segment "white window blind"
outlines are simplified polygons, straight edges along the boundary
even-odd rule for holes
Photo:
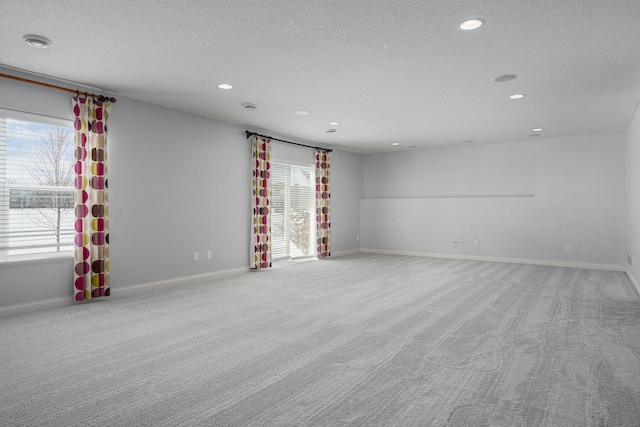
[[[9,256],[72,250],[74,239],[74,171],[75,157],[74,136],[71,121],[8,111],[0,109],[0,259]]]
[[[309,167],[272,163],[271,172],[271,247],[273,260],[292,259],[315,256],[316,225],[315,216],[315,168]]]

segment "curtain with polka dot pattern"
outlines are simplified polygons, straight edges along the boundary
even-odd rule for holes
[[[317,257],[322,258],[329,257],[331,249],[330,230],[330,166],[331,152],[320,149],[316,149],[316,212],[317,234]]]
[[[74,115],[75,165],[75,246],[74,269],[74,295],[76,302],[110,295],[109,228],[108,178],[107,161],[107,123],[110,111],[110,104],[87,97],[77,96],[72,99]]]
[[[250,262],[250,268],[256,270],[268,268],[272,266],[271,248],[270,197],[271,168],[270,159],[271,143],[270,139],[255,135],[253,139],[252,148],[252,206],[253,210],[252,215],[252,224]]]

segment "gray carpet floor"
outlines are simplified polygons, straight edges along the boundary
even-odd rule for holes
[[[640,298],[624,273],[552,267],[367,254],[353,256],[302,263],[191,286],[165,286],[145,295],[117,296],[97,302],[0,319],[0,426],[531,426],[640,426]]]

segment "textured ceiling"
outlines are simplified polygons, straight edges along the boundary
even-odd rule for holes
[[[84,1],[0,0],[0,65],[98,87],[111,94],[120,95],[350,151],[368,153],[454,145],[473,139],[471,144],[529,140],[542,137],[626,131],[640,100],[640,1],[636,0],[414,0],[193,0],[189,1],[135,0]],[[32,33],[47,37],[54,42],[48,50],[28,48],[21,36]],[[457,27],[463,20],[477,16],[487,22],[479,30],[464,32]],[[518,76],[515,80],[497,84],[492,78],[509,72]],[[334,134],[327,133],[330,121],[341,122]],[[226,91],[217,88],[218,83],[231,83],[235,88]],[[545,128],[540,137],[529,136],[536,127]],[[256,111],[244,110],[242,103],[257,104]],[[523,100],[509,100],[513,93],[527,94]],[[311,110],[311,116],[294,115],[297,110]]]

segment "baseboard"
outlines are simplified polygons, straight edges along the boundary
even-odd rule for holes
[[[242,273],[250,271],[248,267],[239,269],[228,270],[178,278],[135,285],[127,287],[119,288],[112,287],[111,295],[119,298],[148,292],[154,288],[173,285],[188,285],[201,282],[227,278],[236,276]],[[74,301],[73,296],[65,297],[38,301],[22,304],[11,305],[0,308],[0,319],[40,311],[79,304]],[[101,300],[103,299],[93,299],[86,302],[92,302]]]
[[[640,284],[636,279],[628,268],[625,271],[627,276],[633,285],[635,289],[639,296],[640,296]]]
[[[626,272],[625,266],[618,265],[587,263],[575,263],[559,261],[539,260],[529,259],[507,258],[479,256],[456,254],[446,254],[388,250],[361,248],[360,251],[366,253],[374,253],[394,255],[415,256],[438,258],[467,260],[522,264],[561,267],[600,270],[615,271]]]
[[[188,276],[160,281],[144,283],[126,287],[118,288],[112,288],[112,295],[119,297],[132,295],[136,295],[147,292],[151,289],[156,287],[188,285],[219,279],[223,279],[236,276],[251,270],[248,268],[243,268],[213,272],[199,275]]]
[[[336,252],[334,251],[331,252],[331,257],[337,257],[348,256],[357,254],[361,252],[360,248],[356,249],[341,251]]]
[[[49,299],[22,304],[18,304],[0,307],[0,319],[34,312],[74,305],[74,300],[72,296],[68,297]]]
[[[362,252],[394,255],[415,256],[438,258],[496,262],[577,268],[625,272],[631,282],[640,296],[640,284],[629,270],[622,266],[603,264],[558,262],[541,260],[472,256],[466,255],[417,252],[360,248],[360,249],[332,252],[332,257],[348,256]],[[120,288],[112,288],[112,295],[119,297],[141,294],[149,291],[154,288],[175,285],[189,285],[201,282],[233,277],[252,270],[248,268],[240,268],[172,279],[141,284]],[[76,301],[71,296],[67,297],[50,299],[21,304],[0,307],[0,319],[40,311],[74,305]]]

